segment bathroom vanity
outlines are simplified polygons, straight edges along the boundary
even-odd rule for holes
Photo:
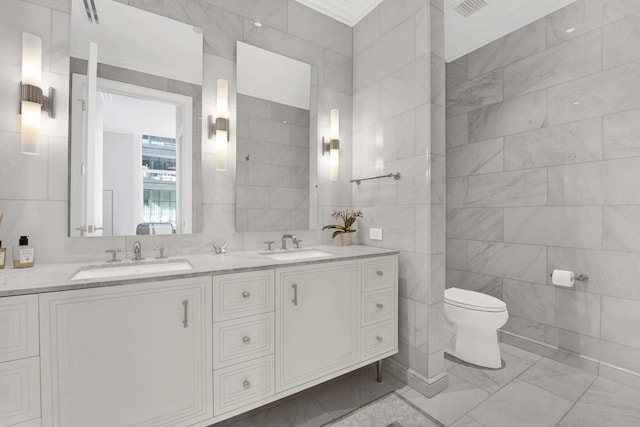
[[[10,390],[11,399],[0,414],[0,426],[20,426],[207,426],[289,395],[397,353],[397,252],[380,249],[357,246],[321,248],[325,255],[310,259],[277,260],[254,252],[185,257],[193,269],[177,271],[70,280],[81,265],[38,266],[25,274],[10,270],[0,276],[0,336],[8,338],[0,340],[0,389]]]

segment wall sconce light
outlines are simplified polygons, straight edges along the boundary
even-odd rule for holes
[[[215,135],[216,145],[216,170],[224,172],[227,168],[227,157],[228,141],[230,140],[229,133],[228,104],[228,81],[223,79],[217,79],[217,109],[215,123],[211,114],[209,117],[209,140]]]
[[[328,152],[329,154],[329,162],[330,166],[329,177],[330,181],[337,181],[339,177],[339,110],[332,108],[330,118],[330,134],[329,141],[326,143],[324,136],[322,140],[322,155]]]
[[[29,33],[22,33],[22,77],[20,85],[20,91],[21,101],[20,105],[21,123],[21,149],[23,154],[38,155],[41,123],[41,111],[47,112],[49,117],[54,118],[54,89],[49,87],[48,96],[44,96],[41,88],[42,64],[42,41],[40,37]]]

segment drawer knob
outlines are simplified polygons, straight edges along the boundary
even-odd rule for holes
[[[249,336],[244,336],[242,339],[243,343],[245,344],[249,344],[251,340]]]
[[[247,380],[244,380],[243,383],[243,388],[245,389],[249,389],[251,387],[251,383]]]
[[[383,337],[379,336],[376,337],[377,342],[382,343],[384,341]]]
[[[378,276],[383,276],[384,274],[385,273],[381,270],[377,270],[376,273]]]
[[[242,293],[242,297],[245,298],[245,299],[250,297],[251,296],[250,292],[246,291],[243,291]]]
[[[385,306],[381,303],[377,303],[376,306],[378,309],[382,310],[384,307]]]

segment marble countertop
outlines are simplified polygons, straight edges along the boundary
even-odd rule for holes
[[[303,265],[383,255],[398,254],[396,250],[385,249],[365,246],[355,245],[351,246],[317,246],[300,249],[299,251],[317,250],[330,253],[332,256],[300,260],[277,261],[259,254],[264,251],[231,252],[220,255],[210,253],[171,257],[162,261],[181,260],[188,260],[194,269],[168,272],[122,275],[113,277],[73,280],[71,279],[78,270],[112,266],[131,265],[135,262],[126,260],[116,264],[109,264],[105,262],[41,264],[30,268],[18,269],[9,268],[0,271],[0,297],[109,286],[136,283],[156,279],[163,280],[212,275],[279,267]],[[149,259],[143,262],[155,262],[155,259]],[[295,252],[296,248],[288,251]]]

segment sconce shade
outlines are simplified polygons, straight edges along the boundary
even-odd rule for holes
[[[228,118],[228,81],[223,79],[217,79],[217,113],[216,117],[221,118]]]
[[[330,131],[329,154],[329,165],[330,163],[329,178],[332,181],[337,181],[339,178],[339,110],[332,108],[330,118]]]
[[[27,33],[23,33],[22,38],[22,52],[21,109],[21,150],[23,154],[39,155],[40,134],[42,105],[36,101],[39,99],[42,100],[42,92],[39,87],[41,85],[42,67],[42,42],[40,37]]]
[[[22,33],[22,75],[21,82],[26,85],[41,86],[42,66],[42,40],[38,36],[28,33]]]
[[[40,131],[41,123],[41,105],[33,102],[25,101],[21,101],[21,150],[23,154],[39,155],[39,150]]]
[[[210,139],[215,133],[216,170],[223,171],[227,170],[228,144],[229,139],[228,98],[228,81],[223,79],[217,79],[217,107],[215,123],[212,116],[209,116],[209,135]]]

